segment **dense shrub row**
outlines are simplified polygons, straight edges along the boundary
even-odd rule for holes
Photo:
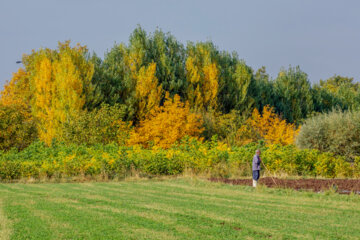
[[[196,174],[204,174],[209,176],[226,177],[251,176],[251,163],[253,154],[259,146],[262,150],[262,158],[269,171],[276,174],[299,175],[330,177],[360,177],[360,157],[351,164],[341,157],[337,157],[329,153],[322,153],[317,150],[300,150],[291,145],[284,146],[276,145],[266,146],[254,143],[239,147],[230,148],[214,140],[204,144],[192,139],[184,139],[181,144],[165,150],[156,148],[146,149],[137,146],[127,147],[120,147],[116,145],[104,145],[86,146],[57,144],[47,148],[43,143],[36,142],[19,153],[16,149],[6,152],[0,152],[0,179],[4,181],[25,178],[57,178],[77,176],[103,176],[109,178],[123,178],[135,173],[144,176],[174,175],[189,172]]]
[[[360,156],[360,111],[347,111],[343,112],[335,109],[334,111],[317,115],[307,119],[302,126],[296,142],[297,146],[301,148],[310,148],[317,149],[323,152],[331,152],[337,155],[346,157],[348,161],[353,161],[356,157]]]

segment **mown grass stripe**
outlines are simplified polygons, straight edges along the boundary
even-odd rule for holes
[[[11,226],[11,222],[9,220],[6,216],[3,210],[3,201],[4,200],[0,199],[0,240],[9,240],[12,232]]]
[[[83,205],[86,204],[91,204],[92,202],[85,201],[85,202],[80,203]],[[83,199],[84,201],[84,199],[85,198],[80,198],[78,199]],[[100,203],[100,202],[96,203],[99,205]],[[89,199],[85,199],[86,200],[87,200]],[[101,202],[102,203],[102,200]]]
[[[25,212],[38,218],[45,229],[58,229],[48,236],[55,239],[359,239],[360,226],[360,201],[350,196],[320,196],[308,193],[286,192],[280,190],[260,189],[260,192],[246,187],[201,182],[191,182],[187,180],[112,182],[111,183],[14,184],[5,186],[0,183],[0,199],[3,199],[5,205],[5,214],[9,218],[9,205],[12,210],[19,211],[14,216],[15,224],[13,226],[16,234],[21,225],[16,221],[22,221],[23,225],[34,225],[28,222],[30,219],[19,217],[19,212]],[[27,235],[12,234],[12,240]],[[7,199],[1,198],[5,192]],[[34,230],[33,237],[39,234]],[[342,207],[337,209],[334,206],[341,205]]]
[[[185,194],[187,193],[201,197],[208,197],[217,198],[217,200],[224,199],[231,201],[232,200],[236,201],[238,197],[242,197],[243,200],[253,201],[254,193],[259,201],[277,204],[288,206],[297,206],[296,197],[290,197],[295,193],[290,191],[290,196],[285,196],[290,200],[284,203],[284,196],[278,196],[274,195],[270,200],[268,193],[264,194],[260,192],[254,192],[254,189],[247,187],[240,187],[234,186],[235,190],[230,188],[228,191],[224,191],[220,190],[222,192],[216,191],[220,189],[212,189],[212,193],[204,192],[203,189],[194,187],[192,188],[193,192],[182,192]],[[331,204],[335,201],[327,201],[323,198],[318,200],[316,197],[308,200],[307,199],[303,199],[302,205],[307,205],[310,207],[319,208],[317,207],[326,208],[332,210],[335,208],[345,208],[351,210],[360,203],[360,201],[354,202],[352,206],[346,205],[349,207],[340,206],[337,204]],[[155,182],[151,187],[151,189],[159,188],[158,184],[163,182]],[[226,196],[226,192],[230,192],[231,196]],[[135,189],[139,184],[134,184]],[[160,186],[160,188],[167,187],[169,186]],[[236,188],[240,188],[238,192]],[[113,185],[109,185],[110,188]],[[245,189],[248,192],[244,192]],[[147,188],[143,190],[146,191]],[[236,193],[236,196],[233,194]],[[314,194],[310,195],[313,196]],[[170,186],[173,187],[173,185]],[[145,183],[140,183],[141,184]]]
[[[46,222],[35,216],[34,216],[32,211],[28,206],[24,206],[24,204],[13,203],[5,206],[5,212],[9,218],[13,223],[13,231],[10,239],[54,239],[52,232]]]
[[[285,207],[279,206],[281,207],[277,207],[281,212],[285,210],[290,211],[297,212],[300,208],[297,206],[296,208],[292,207],[292,209]],[[215,206],[219,206],[225,208],[230,208],[228,207],[235,208],[241,208],[236,205],[238,204],[229,205],[216,203]],[[267,204],[260,204],[256,207],[269,207],[270,205],[270,204],[265,203]],[[344,212],[339,212],[338,210],[334,209],[332,210],[334,214],[344,214]],[[313,215],[317,215],[317,213],[312,211],[311,209],[307,211],[308,214]],[[183,199],[180,200],[175,198],[168,198],[168,200],[179,201],[187,201]],[[276,205],[271,203],[271,207],[275,207]],[[162,196],[162,198],[167,198],[167,196]],[[152,197],[156,197],[156,195],[152,195]],[[152,192],[155,194],[156,194],[156,192]]]
[[[287,219],[286,219],[287,221],[289,220]],[[173,198],[172,200],[174,200]],[[154,197],[154,196],[153,195],[153,197]]]

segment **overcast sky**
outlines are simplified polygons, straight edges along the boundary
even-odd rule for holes
[[[158,27],[166,32],[170,31],[180,42],[212,40],[222,50],[235,51],[255,70],[264,65],[272,77],[276,76],[281,67],[300,65],[301,69],[307,73],[311,82],[315,83],[337,74],[345,76],[354,77],[356,81],[360,81],[360,1],[356,0],[296,0],[232,0],[215,1],[209,0],[132,0],[126,1],[112,0],[0,0],[0,90],[4,84],[20,66],[15,63],[23,54],[42,47],[56,48],[58,41],[70,40],[74,43],[80,42],[102,57],[107,49],[111,48],[116,43],[127,42],[131,31],[139,24],[148,32],[152,32]]]

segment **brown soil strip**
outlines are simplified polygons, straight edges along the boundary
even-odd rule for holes
[[[339,193],[348,194],[352,192],[360,194],[360,179],[284,179],[265,177],[259,179],[259,184],[265,185],[272,188],[276,187],[281,188],[291,188],[297,190],[311,190],[317,192],[325,191],[332,189]],[[213,182],[221,182],[229,184],[238,185],[243,185],[252,186],[252,179],[236,179],[214,178],[208,179]]]

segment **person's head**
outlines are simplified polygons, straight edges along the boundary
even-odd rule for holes
[[[260,149],[257,149],[255,152],[256,155],[259,156],[260,156],[261,152]]]

